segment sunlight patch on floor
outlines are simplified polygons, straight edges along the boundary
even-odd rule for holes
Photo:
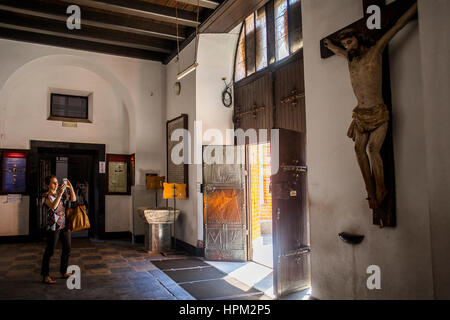
[[[275,297],[273,291],[273,271],[272,269],[254,262],[230,262],[206,261],[205,262],[227,274],[226,281],[232,283],[232,279],[236,279],[245,284],[261,291],[267,296],[275,300]],[[281,298],[280,300],[307,300],[311,299],[311,288],[308,288],[299,292],[293,293]]]
[[[233,278],[238,280],[251,287],[253,287],[263,292],[270,297],[274,299],[273,290],[272,269],[253,262],[224,262],[206,261],[207,263],[228,274],[227,278]]]

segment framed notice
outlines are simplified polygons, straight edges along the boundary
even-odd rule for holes
[[[188,197],[188,166],[189,152],[188,148],[189,144],[187,140],[188,120],[188,115],[182,114],[180,117],[167,121],[166,126],[166,134],[167,166],[167,183],[173,183],[186,184],[186,191]],[[179,145],[184,145],[184,148],[180,148]],[[171,141],[173,137],[175,141]]]
[[[130,160],[131,156],[127,155],[117,155],[107,154],[106,168],[107,180],[107,194],[112,195],[131,195],[131,175],[130,173],[131,169]]]
[[[1,152],[1,190],[0,190],[2,194],[19,194],[26,193],[27,189],[27,159],[28,151],[20,150],[4,150]]]

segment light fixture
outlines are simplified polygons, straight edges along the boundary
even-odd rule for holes
[[[199,0],[197,0],[197,15],[195,35],[195,52],[194,63],[188,67],[188,68],[181,72],[180,71],[180,59],[179,57],[180,53],[180,49],[178,37],[178,12],[177,7],[178,1],[177,1],[175,6],[176,12],[176,19],[177,39],[177,55],[178,71],[179,71],[176,78],[179,81],[186,76],[192,72],[195,71],[198,66],[197,58],[198,46],[198,40],[199,36],[198,32],[199,18],[199,9],[200,7]]]
[[[178,82],[180,80],[189,74],[197,68],[198,64],[196,61],[194,64],[193,64],[183,71],[177,74],[177,78]]]

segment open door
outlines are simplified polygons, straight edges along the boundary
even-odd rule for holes
[[[203,165],[203,186],[205,259],[213,261],[247,261],[247,236],[246,221],[245,198],[245,180],[244,173],[245,159],[244,146],[206,146],[203,153],[210,156]],[[216,163],[212,163],[210,159],[215,159]]]
[[[307,211],[307,179],[306,154],[305,150],[306,144],[306,133],[283,129],[279,129],[279,147],[271,146],[272,159],[279,158],[279,171],[272,176],[272,201],[273,235],[274,271],[274,293],[277,297],[304,289],[310,286],[311,281],[310,270],[310,256],[309,223]]]

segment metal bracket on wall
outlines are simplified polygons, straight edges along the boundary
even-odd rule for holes
[[[244,117],[243,116],[251,114],[256,119],[258,112],[265,110],[265,106],[261,106],[259,107],[255,104],[250,110],[243,112],[237,112],[234,117],[235,121]],[[240,110],[241,108],[239,107],[236,109]]]
[[[298,103],[298,99],[303,98],[305,98],[305,93],[303,92],[299,92],[297,91],[299,90],[295,89],[291,91],[291,95],[284,98],[280,100],[281,105],[282,104],[286,104],[290,103],[294,106],[296,106]]]

